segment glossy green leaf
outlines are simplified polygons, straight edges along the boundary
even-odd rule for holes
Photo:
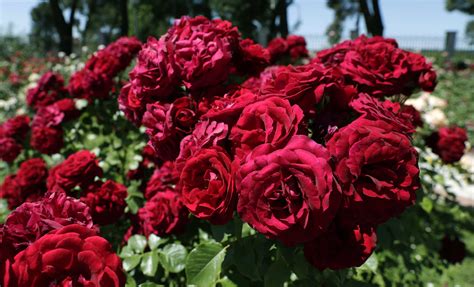
[[[215,286],[219,278],[221,270],[222,263],[224,260],[226,252],[226,248],[223,248],[221,244],[217,243],[203,243],[192,250],[186,260],[186,276],[188,285],[194,285],[202,287]]]
[[[141,235],[132,235],[128,241],[128,245],[134,252],[139,254],[143,253],[147,245],[147,240],[145,236]]]
[[[156,251],[152,251],[143,254],[140,266],[140,268],[143,274],[147,276],[152,277],[154,276],[157,270],[159,262],[159,257],[157,252]]]
[[[139,264],[141,259],[141,255],[132,255],[132,256],[124,258],[122,263],[124,270],[128,272],[129,271],[133,269]]]
[[[159,251],[161,265],[162,265],[164,269],[171,273],[178,273],[184,270],[186,261],[187,253],[186,249],[183,245],[176,243],[172,243],[174,244],[169,244]]]

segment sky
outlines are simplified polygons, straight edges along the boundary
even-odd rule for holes
[[[445,0],[380,0],[380,4],[385,28],[385,34],[388,36],[426,36],[443,37],[446,31],[457,31],[460,35],[464,34],[464,29],[467,22],[474,17],[458,12],[449,12],[445,10]],[[324,35],[326,29],[333,17],[333,12],[326,7],[326,0],[295,0],[295,4],[289,7],[289,15],[290,29],[299,19],[301,23],[297,30],[292,30],[292,32],[303,35]],[[0,33],[5,33],[10,26],[14,33],[24,35],[28,34],[31,25],[30,14],[30,10],[41,1],[35,0],[0,0]],[[347,26],[353,27],[356,19],[349,21]],[[364,28],[362,24],[360,28]]]

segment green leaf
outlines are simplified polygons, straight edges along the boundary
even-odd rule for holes
[[[139,285],[138,287],[161,287],[165,285],[163,285],[152,282],[148,282],[150,281],[146,282],[145,282]]]
[[[273,262],[268,269],[264,277],[264,286],[272,287],[283,286],[286,281],[289,281],[291,273],[290,270],[287,265],[283,260],[281,256],[277,261]]]
[[[120,257],[123,258],[124,258],[134,255],[134,253],[132,249],[128,245],[123,247],[120,253]]]
[[[147,245],[147,241],[145,236],[141,235],[132,235],[128,241],[128,246],[130,246],[132,250],[136,253],[141,254],[145,249]]]
[[[202,287],[211,286],[215,286],[219,278],[222,264],[225,258],[226,248],[223,248],[221,244],[215,243],[203,243],[192,250],[186,260],[186,276],[188,285],[194,285]]]
[[[148,245],[151,250],[154,250],[159,246],[167,242],[169,240],[166,238],[162,238],[154,234],[151,234],[148,238]]]
[[[157,270],[159,262],[159,257],[157,252],[156,251],[152,251],[150,252],[144,253],[141,261],[140,268],[143,274],[147,276],[152,277],[154,276]]]
[[[433,208],[433,204],[432,200],[425,196],[420,203],[421,206],[425,212],[430,213],[432,213],[431,212]]]
[[[171,273],[178,273],[184,270],[187,254],[187,250],[183,245],[176,243],[166,245],[162,250],[159,251],[160,257],[160,262],[164,269]]]
[[[129,287],[135,287],[137,286],[134,278],[129,274],[127,274],[127,278],[126,285],[124,286]]]
[[[238,285],[233,282],[226,276],[217,281],[219,282],[217,283],[219,283],[221,287],[238,287]]]
[[[133,269],[139,264],[141,259],[141,255],[132,255],[132,256],[124,258],[122,263],[124,270],[128,272],[129,271]]]

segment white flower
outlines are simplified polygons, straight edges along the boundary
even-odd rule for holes
[[[447,125],[448,121],[446,116],[444,112],[440,109],[436,108],[422,115],[425,122],[429,124],[431,128],[436,128]]]
[[[58,53],[58,57],[61,58],[65,57],[67,55],[63,52],[61,51],[59,52]]]
[[[33,73],[28,77],[28,81],[31,82],[36,82],[40,79],[40,75],[37,73]]]

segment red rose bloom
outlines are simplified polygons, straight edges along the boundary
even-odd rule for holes
[[[20,154],[22,150],[22,146],[17,143],[13,138],[7,137],[0,137],[0,159],[6,162],[13,162],[18,156]]]
[[[87,188],[85,196],[80,199],[90,207],[91,212],[94,223],[101,225],[105,225],[112,224],[118,221],[123,214],[126,206],[125,198],[127,197],[127,188],[123,185],[110,180],[108,180],[104,183],[98,181]]]
[[[44,154],[48,154],[49,155],[53,154],[58,153],[64,144],[63,139],[63,130],[57,127],[56,128],[48,127],[34,127],[32,130],[32,134],[30,140],[30,144],[32,148]]]
[[[357,267],[363,264],[372,253],[376,246],[376,234],[374,228],[360,227],[359,226],[349,229],[345,229],[335,224],[327,232],[313,240],[305,244],[304,249],[304,253],[307,260],[314,266],[320,270],[328,269],[341,269],[353,267]]]
[[[148,182],[146,186],[144,197],[149,200],[157,193],[162,192],[167,190],[174,191],[174,189],[179,180],[179,174],[175,167],[174,162],[170,161],[166,161],[161,167],[156,169]]]
[[[8,209],[13,210],[24,202],[24,198],[23,198],[21,193],[21,189],[16,180],[16,176],[17,175],[13,174],[11,175],[7,175],[4,180],[3,184],[0,187],[0,197],[6,199],[8,204]]]
[[[65,96],[66,90],[64,87],[64,80],[61,75],[52,72],[48,72],[43,74],[38,82],[36,87],[32,88],[27,91],[26,101],[28,105],[36,109],[47,106],[57,101]]]
[[[287,38],[288,50],[289,54],[292,59],[296,59],[301,58],[308,57],[308,51],[306,48],[306,41],[304,37],[303,36],[293,35],[289,35]]]
[[[373,96],[380,97],[389,96],[399,94],[410,95],[415,89],[420,87],[428,91],[432,91],[436,83],[436,75],[431,65],[427,63],[424,57],[420,55],[399,49],[395,40],[376,37],[368,39],[363,35],[353,41],[347,41],[337,45],[330,49],[317,53],[318,60],[314,61],[322,63],[327,66],[339,66],[348,80],[358,86],[359,91],[368,93]]]
[[[373,121],[360,118],[337,131],[327,143],[327,147],[330,153],[336,160],[336,167],[335,174],[342,186],[344,196],[342,220],[349,224],[362,224],[373,225],[382,223],[392,217],[397,216],[407,207],[415,203],[415,192],[420,187],[419,180],[419,170],[417,164],[417,152],[411,145],[410,139],[403,134],[397,133],[393,126],[381,120]]]
[[[177,69],[174,62],[171,58],[172,54],[172,50],[167,47],[164,41],[149,37],[146,43],[138,54],[136,66],[130,73],[131,93],[129,96],[133,95],[133,99],[123,100],[122,103],[124,108],[128,107],[130,103],[132,109],[136,109],[137,105],[145,108],[146,104],[159,100],[164,100],[168,99],[178,82],[179,76]]]
[[[56,105],[50,105],[50,106],[39,108],[36,113],[34,119],[33,117],[32,127],[59,127],[62,122],[64,118],[64,113],[62,113]]]
[[[172,46],[174,51],[173,58],[181,73],[181,78],[188,89],[194,90],[217,85],[227,80],[232,64],[233,54],[237,51],[240,38],[237,28],[232,26],[230,22],[218,19],[210,20],[202,16],[198,16],[194,18],[184,16],[177,21],[164,37],[167,45]]]
[[[222,97],[217,97],[212,100],[210,107],[205,114],[201,116],[201,119],[219,122],[223,122],[230,126],[234,125],[237,120],[245,107],[250,104],[258,100],[259,99],[259,95],[247,89],[240,89],[229,93]]]
[[[17,140],[22,141],[25,139],[26,135],[30,129],[29,125],[30,123],[30,118],[25,115],[20,115],[9,119],[0,125],[0,137],[8,137],[13,138]]]
[[[76,108],[74,100],[70,98],[66,98],[56,102],[53,104],[64,116],[63,115],[63,120],[64,122],[69,121],[76,118],[80,116],[80,111]]]
[[[241,87],[245,89],[251,90],[253,92],[258,94],[267,81],[272,79],[274,73],[283,67],[285,66],[282,66],[275,65],[273,66],[268,67],[263,71],[261,72],[259,76],[249,78],[241,84]]]
[[[112,79],[108,77],[104,74],[97,74],[90,70],[84,69],[79,71],[72,75],[68,85],[69,92],[73,97],[86,99],[90,102],[96,99],[103,99],[108,97],[109,93],[112,89],[113,83]]]
[[[235,189],[234,174],[235,170],[229,157],[224,150],[218,147],[207,149],[202,149],[187,160],[180,176],[179,186],[181,190],[183,201],[192,214],[199,218],[207,220],[214,224],[224,224],[231,220],[236,206],[237,194]]]
[[[261,45],[254,43],[254,41],[250,39],[245,39],[240,41],[240,52],[237,58],[238,60],[236,64],[239,71],[242,74],[258,75],[262,71],[269,65],[270,58],[270,54],[267,49],[263,48]]]
[[[248,223],[261,233],[271,238],[277,238],[287,245],[293,245],[311,240],[325,231],[332,221],[338,209],[341,196],[332,174],[332,170],[329,164],[329,155],[325,148],[305,136],[294,136],[283,149],[275,150],[268,144],[261,145],[248,155],[245,162],[240,169],[240,177],[237,182],[237,188],[240,192],[238,202],[238,212],[243,221]]]
[[[278,37],[273,39],[269,42],[269,43],[267,48],[271,56],[272,63],[273,62],[275,62],[286,54],[288,50],[288,43],[284,38]]]
[[[49,232],[60,228],[67,225],[78,224],[85,226],[88,228],[94,228],[88,206],[77,199],[68,197],[63,193],[53,193],[47,195],[38,202],[24,203],[13,211],[7,218],[3,227],[0,231],[0,236],[3,238],[0,243],[0,250],[12,257],[20,251],[23,250]]]
[[[158,157],[164,160],[173,160],[178,156],[179,150],[179,143],[184,136],[191,133],[194,126],[198,119],[196,113],[197,106],[191,98],[187,97],[182,97],[170,104],[161,105],[160,103],[151,104],[147,105],[147,110],[144,115],[143,120],[143,124],[147,129],[147,133],[150,137],[150,142],[154,149]]]
[[[197,124],[194,129],[192,134],[187,136],[181,141],[180,148],[180,153],[176,161],[177,170],[181,171],[185,164],[186,160],[195,154],[200,150],[204,148],[208,148],[221,145],[226,139],[228,132],[228,126],[224,123],[220,123],[213,121],[204,121]]]
[[[422,120],[420,112],[410,105],[403,105],[402,107],[401,105],[400,116],[400,117],[404,118],[408,118],[411,122],[414,127],[422,127],[423,125],[423,120]]]
[[[151,233],[162,236],[179,233],[184,229],[188,221],[188,212],[182,201],[181,197],[177,192],[167,190],[169,191],[160,192],[156,193],[151,199],[147,201],[143,207],[139,209],[138,214],[141,233],[148,237]]]
[[[102,177],[102,169],[98,166],[98,162],[94,154],[87,150],[81,150],[71,155],[64,161],[51,170],[47,181],[48,189],[52,189],[56,185],[65,191],[69,191],[76,186],[87,187],[94,182],[94,177]]]
[[[448,164],[453,163],[459,161],[464,154],[465,148],[465,143],[468,139],[467,134],[465,129],[455,126],[450,127],[444,127],[440,128],[437,132],[432,133],[426,140],[427,145],[431,148],[433,152],[440,156],[443,162]]]
[[[45,163],[43,159],[39,158],[32,158],[21,163],[21,164],[17,172],[16,179],[17,182],[22,191],[22,195],[26,196],[32,193],[36,193],[41,194],[46,191],[46,181],[48,174],[48,170]]]
[[[289,141],[291,137],[298,133],[298,129],[303,117],[303,111],[297,105],[291,106],[287,100],[277,97],[273,97],[252,104],[245,107],[239,119],[232,129],[229,138],[233,143],[236,150],[236,156],[241,158],[253,150],[257,146],[263,143],[269,143],[275,148],[281,148]]]
[[[124,286],[126,279],[121,264],[121,260],[112,250],[110,243],[92,230],[81,225],[72,224],[50,232],[39,239],[23,251],[16,255],[11,268],[16,279],[18,287],[50,286],[54,284],[61,286],[94,286],[115,287]]]

